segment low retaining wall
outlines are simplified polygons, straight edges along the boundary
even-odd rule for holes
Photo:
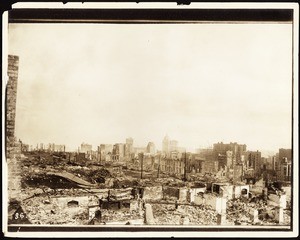
[[[98,205],[99,203],[99,201],[97,197],[93,196],[71,196],[69,197],[51,197],[51,201],[56,203],[58,205],[62,207],[68,207],[68,203],[72,201],[76,201],[78,202],[78,206],[86,207],[90,205]]]

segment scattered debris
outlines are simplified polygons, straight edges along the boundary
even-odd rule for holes
[[[285,225],[290,224],[291,214],[290,198],[283,195],[290,189],[286,185],[284,191],[282,186],[274,184],[266,188],[262,179],[250,185],[228,183],[225,180],[209,174],[192,176],[193,181],[184,181],[180,179],[168,177],[161,173],[159,179],[150,171],[145,171],[142,179],[140,179],[140,172],[124,166],[106,163],[102,164],[91,161],[72,161],[62,154],[40,153],[29,152],[23,162],[22,181],[21,202],[11,201],[9,207],[9,223],[56,224],[60,225],[111,224],[122,224],[132,225],[139,224],[176,225],[274,225],[280,224]]]
[[[212,210],[210,206],[199,206],[179,205],[176,210],[175,204],[152,204],[155,223],[161,225],[173,225],[182,224],[181,218],[183,217],[187,218],[183,221],[186,223],[189,222],[189,225],[216,225],[217,215],[216,211]]]

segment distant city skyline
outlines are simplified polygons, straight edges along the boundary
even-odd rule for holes
[[[178,141],[178,146],[187,148],[187,151],[194,151],[201,146],[206,147],[218,142],[246,144],[249,150],[267,150],[277,152],[279,148],[291,148],[292,82],[292,24],[265,24],[153,24],[148,25],[128,24],[9,24],[8,54],[19,55],[19,68],[16,121],[16,137],[32,145],[39,143],[50,143],[65,144],[68,150],[74,150],[83,142],[92,144],[94,149],[99,144],[125,142],[128,137],[134,138],[134,146],[146,147],[149,142],[154,142],[157,150],[161,150],[163,137],[168,134],[170,138]]]
[[[292,149],[292,147],[288,148],[280,147],[279,148],[274,150],[266,149],[257,149],[249,148],[246,143],[244,143],[233,141],[223,142],[225,141],[218,141],[208,145],[201,145],[195,148],[183,146],[177,146],[180,148],[182,147],[186,149],[186,152],[190,152],[195,153],[200,149],[213,149],[213,145],[218,143],[222,143],[227,144],[232,143],[245,144],[247,147],[247,151],[259,151],[262,153],[262,157],[266,157],[276,155],[274,154],[278,153],[279,149]],[[92,149],[93,151],[97,151],[98,146],[102,144],[107,144],[112,145],[120,143],[126,144],[126,141],[121,141],[117,142],[113,142],[113,143],[108,142],[96,144],[94,144],[87,142],[83,142],[79,143],[76,147],[71,147],[67,145],[69,144],[59,143],[46,143],[40,142],[40,143],[28,144],[34,148],[39,147],[37,148],[41,148],[42,143],[43,149],[47,149],[48,146],[52,144],[65,145],[66,149],[66,151],[77,151],[82,148],[81,147],[82,144],[88,144],[92,145]],[[146,149],[148,144],[150,143],[154,143],[156,151],[159,152],[163,152],[162,145],[163,144],[156,144],[150,140],[147,144],[143,145],[135,145],[134,142],[134,138],[133,140],[133,147],[136,148],[144,148]],[[25,142],[23,143],[27,144],[29,143]]]

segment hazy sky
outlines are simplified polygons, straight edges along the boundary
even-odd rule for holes
[[[17,103],[16,136],[29,144],[48,143],[66,144],[69,150],[73,150],[83,142],[92,143],[94,149],[101,143],[125,142],[126,137],[133,137],[135,146],[144,146],[152,140],[160,150],[163,137],[168,134],[171,139],[179,140],[179,145],[192,150],[200,146],[204,147],[219,141],[227,142],[234,141],[248,145],[249,150],[265,149],[277,151],[280,147],[291,148],[292,52],[292,24],[287,24],[131,24],[9,24],[9,53],[20,56]]]

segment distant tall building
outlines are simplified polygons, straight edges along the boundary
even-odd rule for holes
[[[147,151],[147,147],[134,147],[133,149],[135,154],[144,153],[148,152]]]
[[[125,145],[122,143],[118,143],[113,145],[112,154],[112,159],[116,161],[120,161],[124,160],[125,154]]]
[[[57,152],[65,152],[65,145],[59,144],[55,144],[54,147],[54,151]]]
[[[177,147],[177,151],[180,153],[182,153],[186,152],[186,148],[184,147]]]
[[[279,155],[278,164],[279,165],[278,174],[279,180],[286,181],[291,181],[292,163],[292,150],[290,149],[285,149],[281,148],[280,147],[278,157]]]
[[[267,168],[271,170],[276,170],[274,171],[278,170],[275,168],[277,168],[277,164],[275,163],[277,163],[276,158],[276,156],[270,156],[268,159],[268,163],[269,163]]]
[[[52,143],[53,144],[49,144],[48,147],[48,151],[53,152],[65,152],[65,145],[56,144]]]
[[[176,140],[171,140],[169,139],[168,135],[166,135],[163,140],[162,143],[162,153],[166,155],[166,156],[170,156],[172,153],[185,152],[185,148],[179,147],[178,145],[178,141]]]
[[[162,143],[162,152],[167,154],[168,152],[169,154],[169,145],[170,143],[168,135],[166,135],[163,140]]]
[[[206,160],[214,160],[213,149],[209,148],[203,148],[198,150],[198,155],[197,153],[198,157],[199,157]]]
[[[157,152],[156,151],[155,144],[153,142],[149,142],[147,146],[147,153],[149,153],[153,155]]]
[[[80,152],[83,153],[88,153],[92,151],[92,145],[84,143],[81,144]]]
[[[126,138],[126,144],[134,145],[133,144],[133,140],[134,142],[133,138]]]
[[[178,141],[174,140],[171,140],[169,146],[169,151],[171,152],[178,151]]]
[[[258,177],[261,175],[261,171],[262,161],[261,152],[259,151],[247,151],[245,154],[245,162],[247,171],[249,175],[252,175]]]
[[[279,151],[279,161],[281,162],[287,160],[287,161],[291,161],[292,159],[292,150],[290,149],[286,149],[280,148]]]
[[[130,157],[134,150],[133,147],[133,138],[126,138],[126,142],[124,152],[125,150],[125,157],[128,159],[130,159]]]
[[[224,158],[227,156],[227,151],[232,151],[232,165],[234,165],[238,163],[241,163],[242,157],[242,155],[246,152],[247,146],[244,144],[239,144],[235,142],[234,143],[230,142],[229,144],[224,144],[223,142],[219,143],[219,142],[213,145],[213,149],[215,157],[215,159]]]
[[[100,146],[98,146],[98,152],[99,160],[102,161],[108,161],[109,159],[109,155],[113,154],[112,153],[113,148],[112,144],[100,144]]]
[[[279,154],[280,153],[276,153],[276,154],[274,158],[274,169],[276,172],[280,170]]]

